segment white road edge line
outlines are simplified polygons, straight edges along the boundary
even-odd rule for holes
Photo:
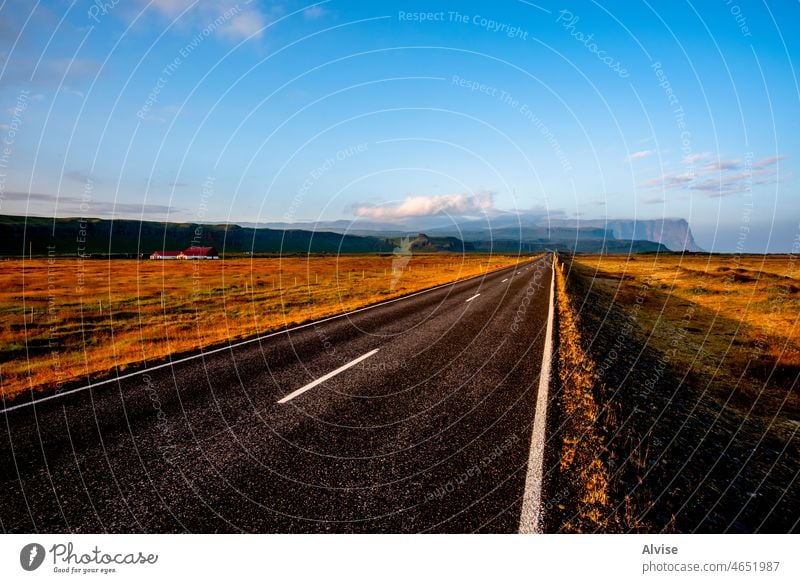
[[[521,534],[537,534],[542,533],[542,497],[544,454],[544,448],[546,440],[546,418],[550,380],[552,369],[555,290],[555,277],[556,261],[553,257],[550,297],[545,339],[532,434],[522,505],[522,509],[518,531]]]
[[[207,351],[203,351],[197,354],[170,361],[162,364],[142,369],[134,372],[116,376],[108,379],[23,403],[0,409],[0,414],[6,413],[79,392],[136,376],[143,375],[151,371],[173,366],[178,364],[242,346],[287,333],[313,326],[361,312],[373,309],[435,291],[448,286],[453,286],[476,279],[485,277],[490,274],[481,274],[462,280],[446,283],[396,298],[388,300],[340,314],[334,315],[282,330],[276,331]],[[510,268],[510,266],[489,273],[494,273]]]
[[[478,293],[464,301],[466,302],[465,303],[473,300],[482,294]]]
[[[282,404],[287,402],[322,383],[335,376],[354,366],[365,359],[370,357],[379,351],[379,349],[375,349],[353,360],[329,373],[302,387],[294,391],[276,402]]]

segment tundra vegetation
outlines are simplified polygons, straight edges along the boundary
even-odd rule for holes
[[[197,261],[101,260],[59,259],[7,260],[0,263],[0,386],[4,399],[26,390],[57,389],[71,383],[89,381],[138,366],[156,363],[176,355],[280,329],[285,327],[347,311],[429,287],[477,275],[520,262],[517,256],[441,254],[407,255],[304,256]]]
[[[795,509],[800,501],[800,484],[796,481],[797,433],[800,428],[800,397],[797,386],[800,375],[800,272],[795,255],[755,256],[669,253],[648,255],[591,255],[566,257],[557,272],[559,299],[559,371],[553,440],[556,444],[551,475],[556,485],[570,490],[569,500],[550,515],[550,529],[564,532],[787,532],[797,528]]]

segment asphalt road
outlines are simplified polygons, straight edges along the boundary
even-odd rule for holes
[[[516,532],[520,516],[547,317],[551,272],[550,257],[284,333],[0,415],[0,529],[10,532]]]

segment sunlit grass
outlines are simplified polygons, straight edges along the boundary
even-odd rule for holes
[[[639,300],[640,308],[636,310],[638,323],[648,344],[667,356],[672,368],[700,382],[710,393],[726,400],[731,395],[729,404],[770,420],[780,409],[786,414],[796,414],[800,409],[797,387],[791,388],[800,372],[800,280],[800,265],[795,256],[745,256],[661,254],[632,256],[583,256],[576,261],[601,289],[614,295],[617,303],[630,309]]]
[[[712,524],[730,524],[730,513],[742,510],[739,502],[718,504],[714,494],[724,490],[739,462],[746,464],[748,489],[757,486],[778,497],[786,493],[795,472],[790,448],[800,423],[800,401],[797,384],[800,373],[798,319],[800,308],[796,256],[749,256],[644,254],[632,256],[612,255],[581,255],[567,261],[568,275],[557,270],[559,327],[558,394],[555,410],[560,416],[556,442],[559,447],[557,483],[566,490],[573,506],[565,505],[554,517],[554,528],[563,532],[666,532],[694,526],[680,513],[688,498],[707,512]],[[715,472],[703,491],[711,492],[707,500],[673,485],[666,493],[664,484],[679,484],[677,472],[686,485],[704,482]],[[787,450],[785,461],[775,453]]]
[[[558,528],[566,532],[588,532],[613,530],[613,516],[608,518],[608,476],[601,460],[604,444],[598,423],[599,407],[596,400],[595,389],[598,379],[593,361],[584,351],[585,340],[580,333],[577,313],[574,302],[568,293],[563,263],[556,263],[556,305],[559,326],[558,335],[558,404],[563,420],[560,430],[559,472],[570,477],[567,481],[575,492],[581,510]]]

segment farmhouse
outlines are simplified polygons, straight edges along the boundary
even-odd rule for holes
[[[173,251],[155,251],[150,255],[150,259],[178,259],[181,252]]]
[[[150,259],[219,259],[219,255],[217,251],[214,247],[201,247],[191,246],[182,251],[155,251],[150,255]]]

